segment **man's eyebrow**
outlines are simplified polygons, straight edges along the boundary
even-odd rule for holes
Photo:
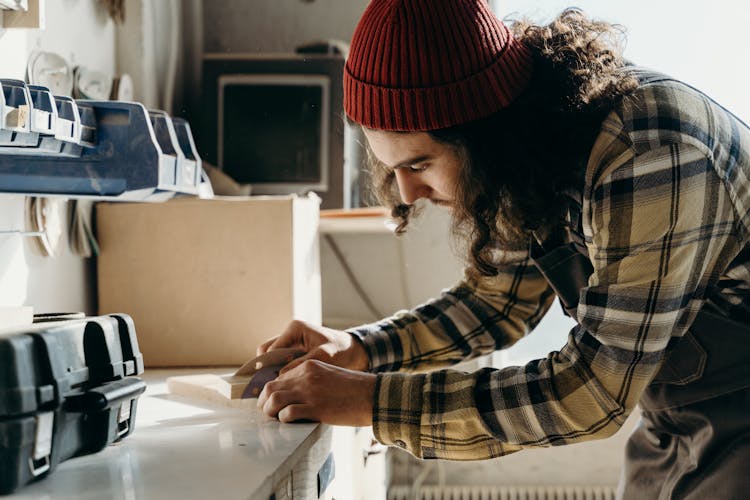
[[[389,166],[389,168],[395,169],[408,167],[415,164],[428,160],[432,158],[430,155],[421,155],[406,160],[399,163],[393,166]]]

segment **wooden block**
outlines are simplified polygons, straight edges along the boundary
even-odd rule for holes
[[[170,393],[187,397],[209,400],[210,401],[223,402],[229,400],[241,400],[244,389],[250,381],[250,377],[227,375],[202,374],[198,375],[175,376],[167,378],[167,386]]]
[[[220,377],[222,381],[221,388],[228,399],[242,399],[244,392],[252,377],[248,376],[227,375]],[[257,398],[257,393],[253,395]]]

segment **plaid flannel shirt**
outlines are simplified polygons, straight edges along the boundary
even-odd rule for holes
[[[371,370],[378,373],[373,414],[373,429],[380,442],[399,446],[420,457],[458,460],[497,457],[528,447],[559,445],[606,437],[618,430],[661,365],[669,338],[683,335],[707,299],[734,318],[750,321],[750,247],[748,241],[750,218],[750,133],[747,126],[700,92],[678,81],[641,74],[640,88],[606,117],[589,157],[582,195],[583,234],[594,271],[580,295],[576,325],[563,348],[529,364],[467,373],[445,368],[451,364],[507,347],[532,330],[555,298],[549,287],[525,254],[515,255],[496,277],[467,278],[434,300],[381,321],[348,330],[362,341],[370,358]]]

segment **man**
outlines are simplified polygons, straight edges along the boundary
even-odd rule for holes
[[[308,352],[265,387],[258,401],[264,412],[283,421],[306,419],[345,425],[372,425],[377,439],[425,458],[478,459],[502,456],[528,447],[558,445],[607,437],[616,432],[637,403],[644,419],[629,441],[620,495],[625,498],[737,498],[750,487],[746,471],[750,453],[750,369],[748,364],[750,265],[750,131],[746,125],[699,91],[668,77],[623,63],[613,27],[568,9],[546,27],[517,22],[511,31],[491,14],[484,0],[372,0],[355,30],[344,76],[346,116],[363,127],[372,158],[375,187],[404,230],[417,200],[424,199],[451,209],[455,233],[467,241],[467,271],[464,281],[431,302],[373,324],[341,332],[297,322],[258,351],[296,345]],[[463,373],[443,367],[508,346],[533,329],[557,296],[577,324],[561,350],[523,366]]]

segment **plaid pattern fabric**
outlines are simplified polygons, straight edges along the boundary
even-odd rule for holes
[[[594,270],[587,287],[581,290],[575,326],[561,350],[526,365],[465,373],[445,368],[454,363],[509,346],[533,329],[555,297],[526,255],[505,256],[507,263],[496,278],[467,278],[438,298],[409,311],[402,311],[383,321],[348,330],[362,341],[369,354],[373,371],[378,372],[373,418],[375,435],[382,443],[399,445],[418,457],[462,460],[496,457],[528,447],[558,445],[605,437],[618,430],[659,368],[669,339],[683,334],[707,300],[736,319],[750,321],[750,248],[748,241],[750,218],[750,133],[749,128],[703,94],[681,82],[643,73],[639,89],[607,116],[589,158],[585,184],[581,190],[583,234]]]

